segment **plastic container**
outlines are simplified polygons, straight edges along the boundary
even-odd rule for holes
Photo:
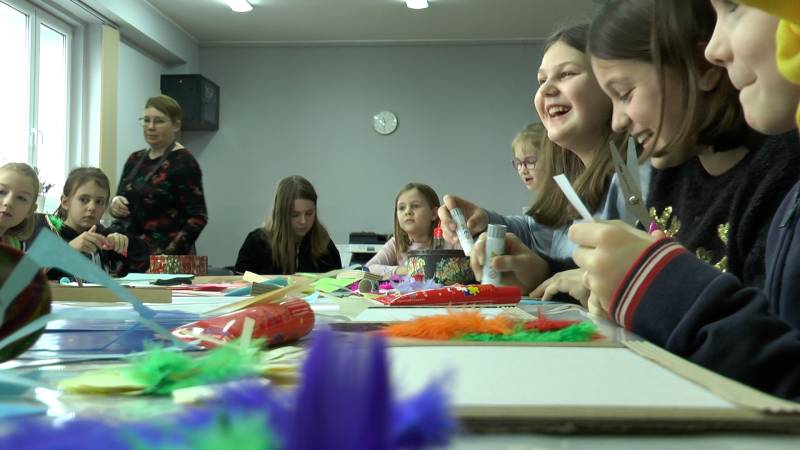
[[[461,284],[470,284],[475,282],[475,278],[470,266],[469,257],[465,256],[463,250],[453,249],[431,249],[427,250],[413,250],[408,252],[408,269],[409,275],[413,277],[419,275],[423,276],[425,280],[433,280],[444,285]]]

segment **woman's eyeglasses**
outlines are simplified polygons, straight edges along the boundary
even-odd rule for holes
[[[139,116],[138,121],[141,126],[146,127],[152,126],[159,127],[166,125],[170,122],[168,119],[160,117],[149,117],[145,116],[140,118]]]
[[[528,170],[533,170],[538,162],[537,158],[533,157],[529,157],[522,160],[516,159],[518,158],[513,158],[511,161],[513,168],[518,171],[524,168]]]

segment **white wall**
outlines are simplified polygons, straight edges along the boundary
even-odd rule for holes
[[[272,206],[275,186],[282,177],[298,173],[310,179],[320,195],[319,214],[337,243],[346,243],[349,232],[362,230],[391,232],[394,198],[400,186],[412,180],[431,184],[440,195],[453,192],[504,213],[517,214],[530,198],[511,166],[510,142],[515,132],[537,118],[531,104],[540,50],[535,44],[501,45],[451,45],[229,48],[200,49],[200,72],[221,86],[221,127],[216,133],[186,133],[184,141],[201,163],[210,220],[198,243],[199,253],[209,255],[211,265],[232,264],[247,232],[260,224]],[[385,108],[397,113],[400,125],[393,135],[381,136],[372,130],[372,114]]]
[[[117,174],[121,175],[124,164],[130,154],[134,151],[145,147],[142,129],[137,123],[137,119],[141,116],[146,99],[160,93],[160,74],[167,72],[167,67],[128,41],[121,41],[119,49],[119,72],[118,111],[117,120],[118,124],[117,145]]]

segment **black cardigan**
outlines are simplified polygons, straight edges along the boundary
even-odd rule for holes
[[[771,220],[784,197],[794,184],[800,171],[800,146],[797,139],[795,131],[781,135],[768,137],[755,149],[750,151],[736,166],[719,176],[709,175],[696,157],[677,167],[653,172],[648,203],[659,218],[662,226],[679,221],[680,228],[673,238],[702,260],[735,275],[747,286],[764,286],[765,270],[765,251],[767,234]],[[727,228],[727,245],[720,237],[720,225]],[[667,213],[671,207],[671,215]]]
[[[239,251],[235,267],[236,272],[250,271],[259,274],[283,274],[284,270],[274,264],[272,258],[272,250],[266,233],[263,228],[259,228],[249,233]],[[303,238],[297,255],[296,272],[321,273],[341,268],[341,261],[339,253],[333,241],[329,241],[326,251],[318,261],[313,260],[311,253],[310,238],[310,233]]]

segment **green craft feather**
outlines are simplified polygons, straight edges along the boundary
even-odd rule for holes
[[[245,346],[238,340],[212,349],[195,358],[189,354],[166,349],[160,346],[155,346],[147,349],[146,354],[133,360],[130,370],[131,378],[143,384],[145,394],[167,395],[177,389],[220,382],[256,374],[259,370],[257,365],[260,359],[262,340],[252,340]]]
[[[584,342],[591,341],[597,333],[597,327],[593,323],[585,322],[580,322],[568,326],[559,330],[542,332],[535,330],[525,330],[521,327],[517,327],[509,334],[469,333],[462,336],[456,340],[473,341],[483,341],[488,342],[492,341],[503,342]]]

